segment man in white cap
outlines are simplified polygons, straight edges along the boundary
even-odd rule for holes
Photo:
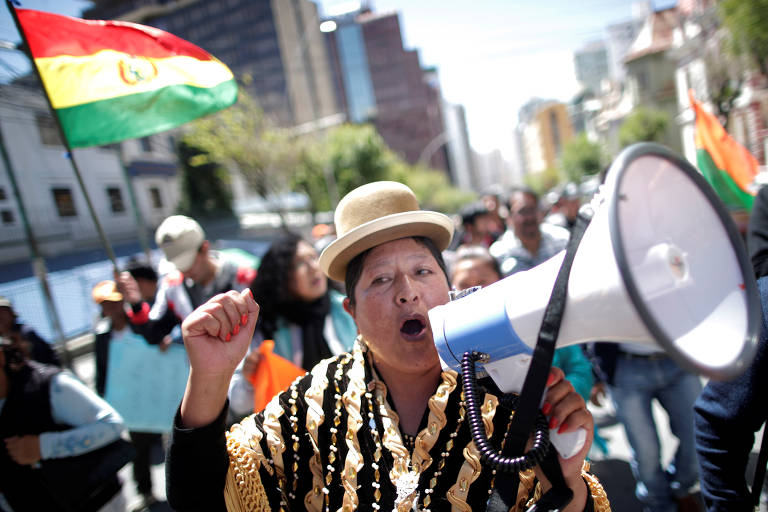
[[[234,289],[241,291],[248,287],[255,276],[255,269],[246,267],[239,267],[233,263],[222,259],[217,252],[210,249],[210,245],[201,226],[192,218],[179,214],[165,219],[155,232],[155,243],[163,250],[166,259],[176,268],[161,278],[154,304],[150,307],[142,298],[136,280],[126,271],[119,276],[119,287],[131,305],[131,320],[150,343],[159,343],[197,307],[215,295]]]

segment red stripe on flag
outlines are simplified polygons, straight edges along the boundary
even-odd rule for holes
[[[163,58],[182,55],[190,56],[199,60],[212,60],[211,55],[195,45],[171,34],[155,28],[128,22],[92,20],[87,20],[26,9],[17,9],[18,18],[24,30],[33,58],[54,57],[61,55],[88,56],[102,50],[114,50],[136,56]]]

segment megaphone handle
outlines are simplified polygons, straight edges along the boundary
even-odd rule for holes
[[[562,458],[567,459],[572,457],[579,453],[583,447],[587,437],[587,431],[583,427],[571,432],[559,433],[554,429],[550,429],[549,434],[550,441]]]
[[[587,437],[587,432],[585,428],[581,428],[572,432],[560,433],[555,429],[549,429],[549,437],[550,441],[562,458],[567,459],[572,457],[578,453],[583,447]],[[541,406],[545,401],[547,396],[543,395],[541,401]]]

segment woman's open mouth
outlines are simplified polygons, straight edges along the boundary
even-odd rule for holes
[[[422,338],[426,331],[426,322],[419,315],[406,319],[402,322],[400,330],[402,336],[408,340],[418,340]]]

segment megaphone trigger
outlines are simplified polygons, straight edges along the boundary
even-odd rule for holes
[[[580,428],[574,431],[559,433],[554,429],[549,430],[550,441],[563,459],[568,459],[574,456],[581,451],[587,438],[587,432],[585,428]]]

